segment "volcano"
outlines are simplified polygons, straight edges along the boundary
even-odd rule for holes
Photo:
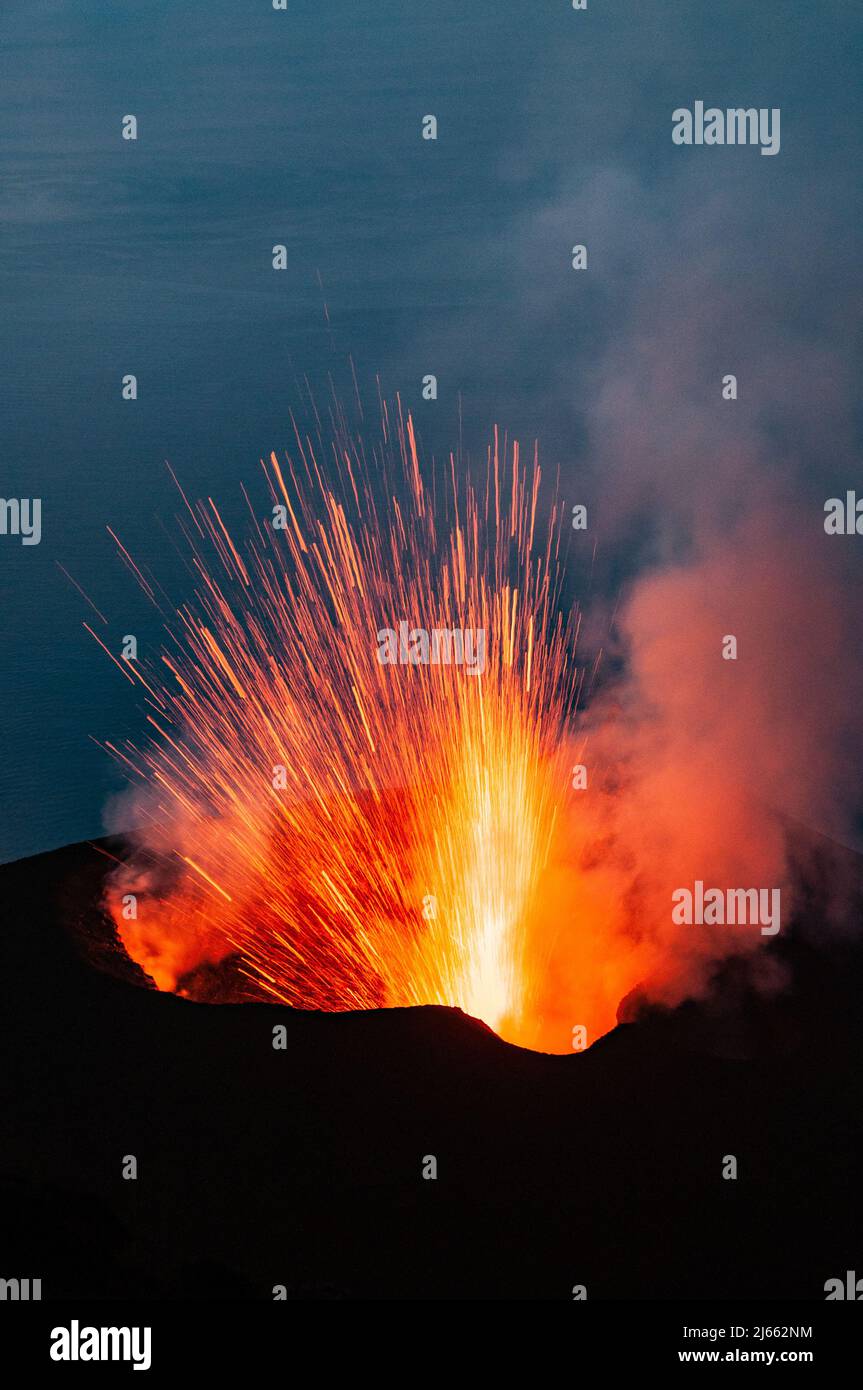
[[[621,1003],[618,1026],[586,1051],[568,1056],[543,1055],[512,1046],[460,1011],[438,1006],[327,1013],[250,1001],[229,961],[212,973],[210,1004],[161,993],[124,952],[102,903],[105,877],[125,851],[121,840],[74,846],[4,866],[0,873],[4,910],[0,1180],[5,1271],[42,1279],[43,1299],[572,1299],[580,1289],[590,1299],[824,1299],[825,1284],[860,1266],[859,1209],[863,955],[853,934],[863,875],[857,855],[811,836],[798,846],[798,918],[762,953],[784,985],[767,993],[742,961],[719,966],[709,996],[669,1011],[648,1007],[638,990]],[[846,931],[825,933],[817,905],[839,875],[849,887]],[[723,1178],[729,1156],[736,1158],[737,1178]]]

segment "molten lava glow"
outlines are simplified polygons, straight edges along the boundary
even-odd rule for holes
[[[194,600],[167,618],[169,643],[156,664],[119,662],[124,674],[146,690],[152,739],[144,748],[109,746],[140,790],[137,815],[144,823],[140,849],[112,880],[109,905],[126,948],[162,988],[194,995],[196,967],[236,953],[256,995],[326,1011],[433,1003],[458,1006],[513,1041],[566,1052],[573,1023],[588,1023],[591,1039],[614,1024],[614,1007],[634,979],[613,977],[592,986],[590,1007],[556,996],[555,962],[563,935],[579,934],[578,905],[559,888],[563,822],[570,817],[572,752],[568,734],[578,691],[574,616],[561,617],[560,566],[561,507],[553,502],[547,526],[537,526],[541,470],[496,434],[480,481],[462,481],[452,457],[439,477],[420,467],[412,420],[381,406],[381,443],[367,456],[335,412],[329,441],[299,436],[291,455],[263,466],[271,502],[242,545],[231,536],[213,500],[187,507],[184,524],[196,577]],[[411,628],[486,630],[486,669],[478,676],[457,665],[380,665],[376,633],[405,619]],[[129,921],[122,900],[136,895],[138,917]],[[584,969],[602,969],[589,950]]]

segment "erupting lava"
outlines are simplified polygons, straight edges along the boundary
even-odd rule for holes
[[[112,877],[109,905],[125,946],[162,989],[194,994],[190,971],[233,953],[259,993],[295,1006],[334,1010],[431,1003],[459,1006],[512,1041],[538,1045],[555,924],[543,922],[544,881],[570,788],[572,753],[567,734],[580,686],[574,659],[577,618],[561,615],[561,504],[553,503],[547,528],[536,528],[541,470],[495,432],[481,484],[460,481],[452,456],[441,479],[423,475],[411,420],[381,404],[381,441],[368,458],[336,411],[329,445],[297,434],[293,457],[263,465],[272,507],[240,548],[213,503],[184,504],[196,579],[196,598],[168,621],[169,645],[158,663],[118,662],[125,675],[145,689],[154,738],[145,748],[108,746],[143,790],[137,816],[144,819],[141,850]],[[481,674],[455,662],[380,664],[378,632],[406,621],[412,629],[485,632],[486,654]],[[557,1036],[552,1049],[567,1050],[569,1038]],[[137,917],[123,906],[135,895]]]

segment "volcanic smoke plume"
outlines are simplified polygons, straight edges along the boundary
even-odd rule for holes
[[[135,852],[110,882],[109,906],[126,948],[161,988],[194,995],[197,967],[235,956],[254,996],[327,1011],[436,1002],[463,1008],[515,1043],[563,1053],[582,1025],[590,1042],[613,1026],[620,1000],[637,985],[669,1003],[707,987],[714,962],[729,954],[750,955],[763,943],[757,927],[680,927],[671,922],[671,893],[700,879],[720,887],[781,887],[788,911],[784,829],[769,807],[800,816],[824,801],[834,770],[817,740],[825,725],[800,713],[823,707],[829,678],[796,688],[789,630],[819,656],[805,670],[829,671],[843,637],[822,615],[831,611],[828,578],[804,607],[787,587],[781,534],[744,524],[719,552],[708,549],[636,586],[615,627],[626,675],[596,688],[575,658],[579,613],[565,610],[564,545],[573,539],[559,499],[540,519],[540,468],[497,432],[479,479],[461,480],[453,457],[442,471],[421,465],[412,420],[383,406],[379,442],[368,457],[336,411],[329,440],[297,436],[293,456],[264,465],[271,510],[238,545],[212,500],[186,507],[185,531],[198,581],[192,601],[168,618],[169,644],[157,664],[117,663],[147,693],[152,739],[144,748],[108,746],[130,776],[138,834]],[[485,670],[425,660],[418,637],[402,663],[380,664],[378,633],[405,623],[415,632],[485,633]],[[722,662],[721,642],[735,631],[747,661]],[[574,766],[587,767],[587,788],[573,786]]]

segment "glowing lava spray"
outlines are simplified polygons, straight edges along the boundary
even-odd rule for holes
[[[431,479],[421,467],[412,419],[381,405],[381,439],[369,458],[336,412],[329,442],[299,435],[290,454],[264,465],[270,510],[255,516],[243,545],[234,542],[213,500],[186,506],[184,525],[197,577],[195,599],[168,618],[169,643],[156,663],[117,663],[146,693],[153,739],[144,747],[108,745],[139,787],[140,849],[111,879],[109,904],[126,948],[162,988],[192,994],[195,968],[234,953],[256,990],[295,1006],[334,1010],[429,1003],[459,1006],[516,1042],[535,1030],[535,983],[547,962],[532,933],[562,803],[571,791],[567,732],[580,686],[574,658],[577,617],[561,610],[561,507],[553,500],[544,526],[537,525],[541,478],[536,454],[526,467],[515,444],[495,435],[479,481],[460,479],[454,458]],[[398,634],[398,658],[382,659],[387,633]],[[139,904],[131,921],[122,901],[131,893]],[[469,633],[483,657],[468,664]]]

